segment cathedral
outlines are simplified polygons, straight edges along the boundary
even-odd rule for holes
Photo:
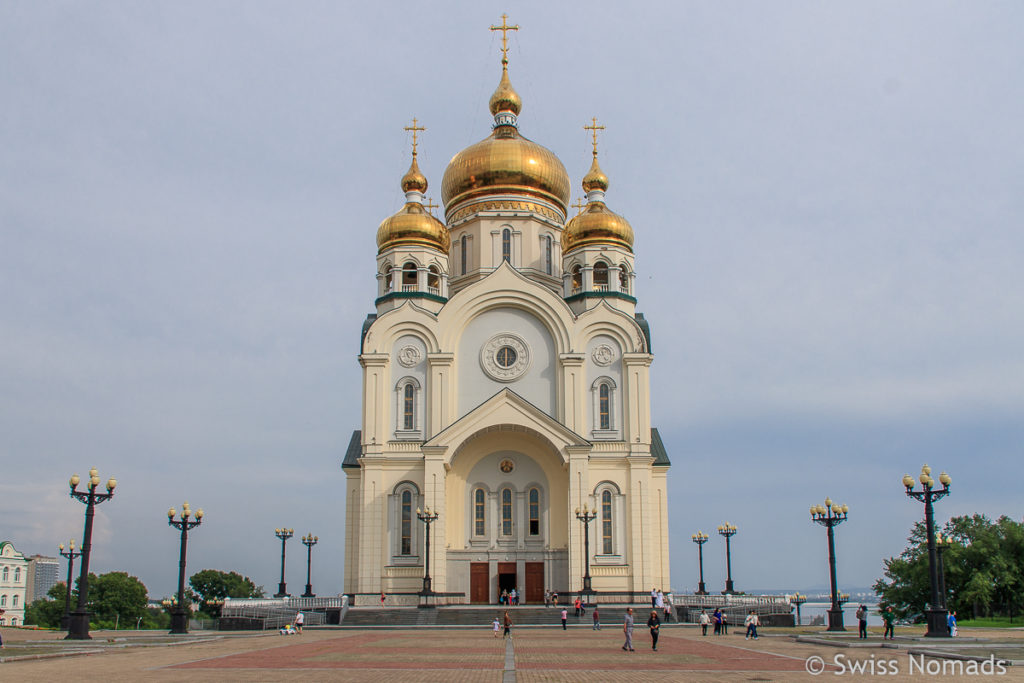
[[[502,20],[502,75],[488,105],[494,121],[489,136],[454,155],[442,178],[443,223],[423,204],[428,183],[417,163],[417,121],[413,119],[412,163],[400,182],[407,202],[377,229],[377,299],[362,328],[359,361],[362,368],[362,425],[353,435],[342,464],[347,486],[344,589],[356,605],[376,604],[384,592],[390,605],[496,603],[502,591],[515,588],[526,603],[543,603],[545,591],[597,593],[602,603],[631,601],[648,596],[652,588],[670,589],[666,482],[670,459],[651,420],[649,372],[653,358],[650,329],[637,308],[632,226],[605,203],[609,180],[598,164],[597,121],[586,127],[593,135],[592,162],[582,181],[587,201],[570,217],[570,176],[553,152],[522,135],[519,118],[522,102],[508,75],[507,24]]]

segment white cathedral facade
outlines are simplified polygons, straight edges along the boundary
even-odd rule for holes
[[[597,163],[596,122],[592,165],[583,180],[588,202],[576,216],[569,218],[570,179],[559,158],[519,133],[520,98],[511,86],[504,58],[501,81],[489,104],[495,122],[490,136],[455,155],[442,178],[443,224],[422,205],[427,183],[417,164],[415,120],[412,165],[401,181],[407,204],[378,229],[376,310],[364,323],[359,361],[362,367],[362,426],[354,432],[342,465],[347,481],[344,590],[358,604],[377,604],[381,592],[390,596],[388,604],[417,604],[426,572],[440,603],[495,603],[501,591],[516,588],[528,604],[542,602],[545,589],[567,594],[581,591],[587,571],[601,602],[624,602],[670,586],[666,481],[669,459],[651,420],[649,374],[653,358],[649,328],[636,308],[632,227],[604,204],[608,181]],[[433,516],[427,565],[426,527],[416,512],[428,509]],[[578,512],[594,516],[586,533]]]

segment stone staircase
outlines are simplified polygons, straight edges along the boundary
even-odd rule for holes
[[[365,628],[369,627],[398,628],[424,626],[455,626],[489,628],[495,616],[501,618],[505,609],[501,606],[448,606],[433,608],[349,608],[340,626]],[[519,606],[509,608],[510,615],[515,626],[560,626],[561,607]],[[600,608],[600,620],[604,628],[622,625],[626,606],[617,604]],[[575,617],[571,606],[568,611],[567,625],[593,627],[592,608],[588,608],[584,616]],[[634,605],[634,618],[638,625],[645,624],[651,609],[649,605]],[[659,618],[664,615],[659,610]]]

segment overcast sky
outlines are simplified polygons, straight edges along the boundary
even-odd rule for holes
[[[520,130],[561,157],[577,187],[589,164],[588,120],[604,123],[600,161],[611,182],[607,202],[634,226],[639,306],[653,329],[653,414],[670,454],[672,588],[696,588],[695,530],[713,533],[704,555],[708,588],[724,587],[724,542],[713,530],[726,520],[737,525],[732,569],[737,589],[826,586],[826,532],[809,521],[807,508],[827,495],[850,506],[850,519],[837,530],[840,584],[863,587],[881,575],[883,558],[899,553],[923,506],[905,497],[899,479],[926,462],[953,475],[953,494],[936,506],[939,519],[976,512],[1021,518],[1024,429],[1024,84],[1024,5],[1010,2],[816,2],[514,3],[166,2],[162,3],[5,1],[0,10],[0,535],[28,553],[53,554],[59,542],[81,537],[83,506],[67,497],[67,477],[93,467],[121,481],[114,499],[98,508],[93,569],[135,573],[158,599],[176,588],[177,541],[164,510],[185,500],[208,514],[191,538],[188,569],[238,570],[273,592],[278,579],[277,526],[294,527],[287,583],[294,594],[304,587],[303,533],[319,534],[313,565],[314,590],[323,595],[341,591],[344,539],[342,452],[360,419],[359,332],[375,296],[375,228],[404,203],[398,181],[408,166],[407,124],[414,115],[426,126],[419,157],[436,202],[446,161],[490,131],[487,101],[500,76],[498,39],[486,28],[510,11],[512,81],[524,100]]]

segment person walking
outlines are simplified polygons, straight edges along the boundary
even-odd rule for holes
[[[657,607],[657,601],[658,591],[656,588],[652,588],[651,594],[652,608]]]
[[[601,627],[598,607],[595,604],[593,611],[593,626],[592,630],[601,630]]]
[[[573,602],[574,610],[574,616],[578,618],[580,615],[580,601],[579,597],[576,597]]]
[[[701,626],[702,632],[702,636],[706,636],[708,628],[711,622],[711,618],[709,616],[706,612],[706,610],[702,610],[699,618],[699,622]]]
[[[501,623],[499,618],[500,617],[496,615],[492,623],[493,631],[493,637],[498,638],[501,627]]]
[[[719,608],[716,608],[714,612],[712,617],[714,626],[713,631],[714,635],[721,635],[722,618],[722,614]]]
[[[755,610],[751,610],[745,619],[746,633],[745,639],[749,640],[751,637],[758,640],[757,627],[759,624],[759,618]]]
[[[385,600],[386,596],[384,592],[382,591],[380,595],[380,598],[381,608],[384,608],[385,604]]]
[[[887,639],[894,640],[894,627],[895,615],[892,606],[888,606],[882,613],[882,616],[885,628],[883,635],[883,639],[889,638]]]
[[[294,625],[296,629],[297,633],[301,635],[303,629],[304,617],[303,613],[300,611],[298,611],[294,619]]]
[[[672,605],[669,599],[668,599],[663,596],[663,608],[664,616],[663,618],[665,623],[670,623],[672,620]]]
[[[861,604],[855,615],[858,620],[858,633],[860,639],[867,639],[867,618],[868,614],[866,606],[867,605]]]
[[[626,611],[624,619],[623,630],[625,637],[625,641],[622,650],[630,652],[636,651],[633,649],[632,638],[634,625],[633,610],[630,606]]]
[[[652,650],[657,652],[657,646],[661,621],[658,616],[657,610],[652,610],[647,623],[652,639]]]
[[[557,607],[558,601],[558,595],[557,591],[552,591],[552,605],[556,607]]]
[[[567,608],[563,608],[561,611],[561,621],[563,630],[567,630]]]
[[[727,614],[723,611],[721,614],[721,625],[722,635],[728,635],[728,619]]]
[[[511,628],[513,624],[508,611],[506,610],[504,614],[504,633],[503,637],[509,637],[511,632]]]
[[[545,588],[544,595],[544,599],[545,607],[549,607],[550,605],[550,597],[551,595],[549,590]]]
[[[957,626],[957,618],[956,613],[957,612],[953,611],[948,613],[947,620],[947,625],[949,636],[953,637],[957,636],[958,631]]]

